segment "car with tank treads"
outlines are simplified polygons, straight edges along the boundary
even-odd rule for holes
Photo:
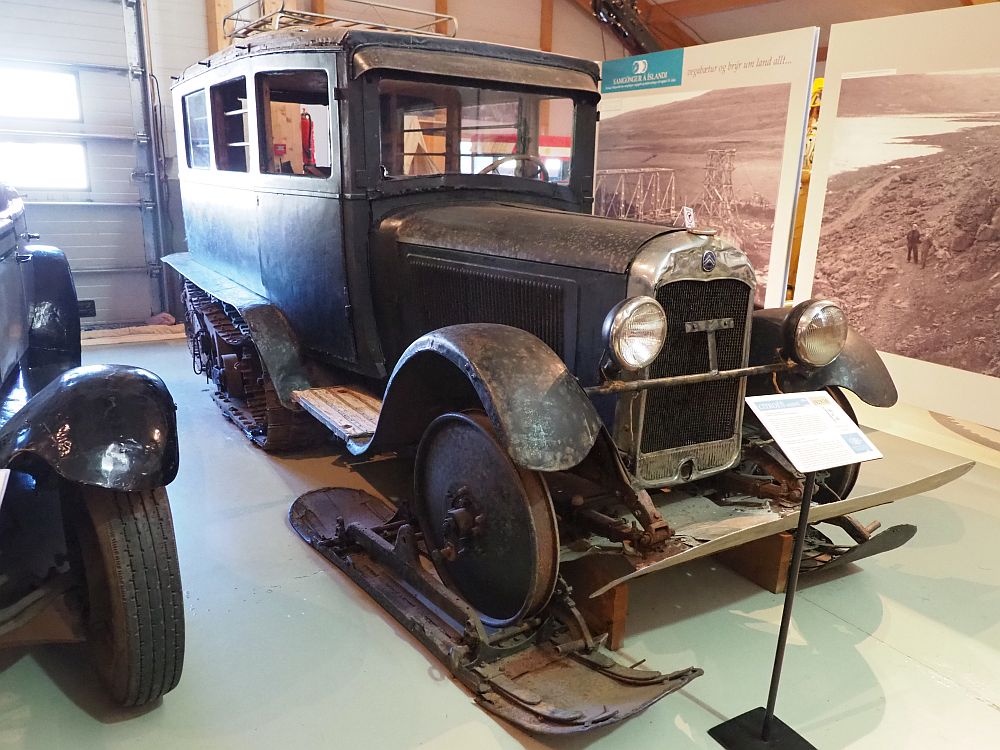
[[[271,452],[317,446],[324,427],[355,457],[394,454],[413,461],[413,490],[390,508],[355,490],[318,490],[295,502],[291,524],[311,545],[348,573],[439,657],[489,709],[529,729],[551,732],[579,731],[621,720],[701,673],[692,669],[666,674],[616,666],[584,624],[561,567],[590,554],[616,558],[623,580],[685,558],[704,541],[679,529],[678,505],[693,497],[724,514],[757,507],[777,531],[793,528],[804,481],[745,407],[745,395],[824,390],[849,411],[843,388],[876,406],[892,406],[897,391],[876,350],[854,331],[836,303],[816,298],[789,309],[754,309],[757,278],[745,254],[708,228],[692,230],[592,216],[600,69],[592,62],[545,52],[453,38],[454,18],[419,10],[412,28],[248,4],[225,17],[231,46],[189,67],[172,87],[188,251],[164,259],[183,278],[187,328],[195,371],[206,376],[223,411],[254,443]],[[874,531],[838,513],[859,475],[856,464],[821,474],[818,500],[858,546],[853,559],[906,542],[910,526],[867,548]],[[848,550],[813,529],[814,563],[830,562]],[[394,578],[419,591],[437,610],[422,608],[386,581]]]

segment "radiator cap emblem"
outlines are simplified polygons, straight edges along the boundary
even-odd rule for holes
[[[710,250],[706,250],[703,254],[701,264],[702,269],[707,273],[713,271],[717,264],[717,257],[714,251]]]

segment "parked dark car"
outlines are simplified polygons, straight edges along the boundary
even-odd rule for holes
[[[23,202],[14,190],[0,183],[0,503],[0,647],[88,640],[100,675],[115,702],[129,707],[149,703],[175,687],[181,674],[184,649],[183,600],[172,519],[165,488],[177,475],[178,453],[174,402],[162,381],[147,370],[119,365],[81,366],[79,306],[66,258],[58,249],[28,242]]]
[[[700,497],[723,514],[762,502],[776,520],[771,533],[791,527],[804,482],[744,406],[744,395],[825,389],[848,410],[841,387],[880,407],[895,403],[895,387],[876,351],[852,329],[836,303],[814,299],[790,309],[754,310],[755,274],[743,251],[722,243],[711,229],[687,230],[592,216],[599,68],[591,62],[548,53],[349,22],[252,2],[226,17],[234,45],[188,68],[172,87],[188,252],[164,259],[184,278],[187,329],[195,370],[213,382],[217,404],[255,443],[269,451],[312,446],[325,425],[358,457],[392,452],[413,458],[413,489],[387,516],[356,492],[317,491],[292,505],[291,524],[314,547],[346,571],[439,657],[493,711],[537,731],[579,731],[623,718],[689,681],[698,669],[661,675],[621,668],[599,658],[561,575],[564,565],[589,554],[619,566],[606,588],[669,563],[701,542],[674,532],[673,501]],[[591,671],[525,678],[535,667],[512,667],[528,690],[501,679],[506,655],[533,644],[543,649],[535,668],[567,654]],[[859,470],[850,465],[821,475],[818,501],[833,504],[850,494]],[[389,577],[404,580],[460,624],[457,630],[384,582]],[[876,528],[837,519],[860,546]],[[659,685],[643,698],[622,699],[623,685]],[[599,701],[588,679],[618,681]],[[440,580],[428,579],[417,556],[432,560]],[[450,24],[442,15],[418,25],[425,32]],[[846,549],[820,540],[826,560]]]

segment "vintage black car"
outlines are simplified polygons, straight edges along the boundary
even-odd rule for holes
[[[399,528],[417,528],[420,554],[431,557],[443,581],[491,628],[528,628],[558,591],[560,562],[582,554],[617,554],[638,572],[683,549],[658,505],[664,495],[745,493],[794,510],[803,481],[744,409],[745,394],[826,389],[845,406],[841,387],[878,406],[894,404],[896,389],[875,350],[853,331],[836,303],[815,299],[791,309],[754,310],[755,274],[743,252],[720,242],[710,229],[690,231],[592,216],[599,68],[591,62],[544,52],[279,13],[257,22],[233,23],[234,45],[188,68],[173,87],[188,252],[165,259],[184,278],[188,328],[195,369],[211,379],[222,410],[265,450],[291,450],[315,443],[322,423],[357,456],[415,450],[413,495],[377,533],[400,547]],[[342,512],[320,539],[320,509],[293,510],[293,525],[320,548],[350,547],[351,514]],[[841,500],[851,491],[858,468],[847,467],[822,476],[820,501]],[[859,543],[872,531],[843,522]]]
[[[161,380],[148,371],[128,366],[82,366],[78,301],[66,258],[58,249],[26,242],[37,237],[27,233],[23,202],[14,190],[0,183],[0,504],[0,647],[89,640],[98,671],[114,701],[126,706],[138,706],[157,699],[176,685],[182,670],[184,643],[182,592],[171,515],[165,488],[177,475],[178,453],[174,402]]]

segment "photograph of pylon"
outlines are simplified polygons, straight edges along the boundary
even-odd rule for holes
[[[769,307],[780,306],[786,299],[791,240],[819,31],[810,27],[659,52],[603,62],[595,176],[594,213],[602,216],[667,225],[682,224],[677,220],[684,207],[692,208],[697,227],[718,229],[724,241],[746,251],[757,277],[756,301]]]
[[[746,251],[757,274],[761,299],[767,279],[785,139],[789,83],[674,94],[666,92],[628,98],[622,106],[602,111],[595,190],[595,214],[654,223],[673,224],[683,206],[693,207],[697,225],[718,229],[723,239]]]

